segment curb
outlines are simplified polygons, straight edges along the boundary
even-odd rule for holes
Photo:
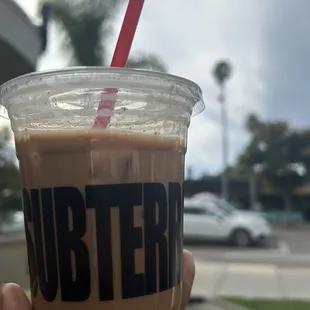
[[[243,306],[237,305],[233,303],[232,303],[220,298],[218,298],[211,301],[211,304],[218,307],[223,310],[252,310]]]

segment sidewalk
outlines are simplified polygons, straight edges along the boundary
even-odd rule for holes
[[[298,267],[281,267],[269,264],[222,263],[206,262],[196,261],[196,276],[192,292],[193,295],[200,295],[209,298],[213,298],[217,296],[236,296],[248,298],[294,299],[299,299],[310,300],[310,268]]]

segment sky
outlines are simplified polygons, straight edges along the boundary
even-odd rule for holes
[[[290,121],[294,126],[309,126],[310,106],[307,102],[310,97],[309,77],[310,73],[310,20],[309,16],[310,0],[284,1],[286,0],[171,0],[160,3],[154,0],[146,0],[132,49],[132,53],[139,51],[155,53],[168,64],[169,72],[195,81],[203,90],[206,108],[204,112],[193,118],[189,129],[186,165],[192,168],[195,176],[200,176],[205,173],[211,174],[218,173],[222,168],[220,106],[217,101],[218,88],[211,73],[216,62],[223,59],[227,60],[231,63],[233,70],[231,78],[227,84],[227,103],[229,119],[229,162],[233,163],[245,147],[249,139],[244,124],[248,113],[255,113],[265,119],[278,119]],[[59,30],[52,28],[50,32],[48,50],[38,61],[38,70],[61,68],[68,63],[60,48]],[[115,17],[108,52],[111,57],[125,10],[124,5]],[[37,0],[16,0],[31,18],[35,18],[37,11]]]

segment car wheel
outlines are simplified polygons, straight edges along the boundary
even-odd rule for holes
[[[251,245],[252,243],[252,239],[250,233],[246,230],[242,229],[238,229],[234,231],[232,235],[231,240],[234,245],[238,247],[247,247]]]

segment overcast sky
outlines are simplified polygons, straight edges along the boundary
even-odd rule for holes
[[[193,118],[190,128],[186,164],[193,167],[197,176],[206,171],[214,174],[222,168],[221,153],[220,107],[216,100],[218,90],[211,74],[215,62],[221,59],[229,59],[233,66],[233,75],[227,86],[230,129],[230,159],[232,163],[246,144],[248,137],[244,129],[245,118],[250,112],[254,112],[266,118],[279,118],[288,120],[297,126],[310,124],[310,106],[307,102],[310,97],[310,0],[304,0],[190,0],[172,0],[161,2],[154,0],[146,0],[144,9],[134,42],[132,52],[141,50],[158,54],[168,65],[170,73],[186,77],[198,83],[202,88],[207,109],[200,115]],[[39,60],[38,70],[64,67],[66,60],[59,51],[58,34],[52,33],[53,46],[49,45],[47,53]],[[111,38],[109,52],[112,53],[124,13],[125,6],[115,18],[115,31]],[[31,17],[35,17],[37,1],[33,0],[16,0]]]

